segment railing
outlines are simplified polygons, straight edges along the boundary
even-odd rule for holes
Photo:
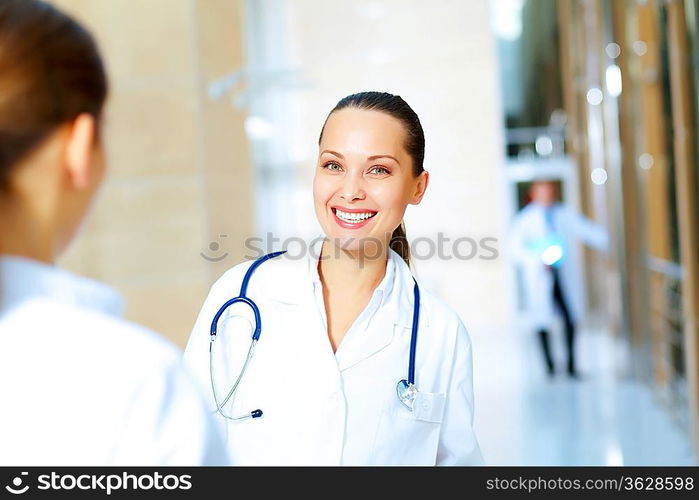
[[[684,274],[683,268],[676,263],[650,256],[645,257],[645,267],[650,272],[651,294],[652,292],[650,318],[654,349],[658,350],[655,360],[656,381],[660,383],[659,396],[681,428],[686,429],[689,424],[689,388],[685,370],[684,345],[684,326],[682,302],[682,281]]]

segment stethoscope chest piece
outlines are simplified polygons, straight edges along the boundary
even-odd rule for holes
[[[400,401],[408,410],[412,411],[416,397],[417,397],[418,391],[414,384],[409,384],[407,380],[404,379],[399,381],[396,387],[397,394]]]

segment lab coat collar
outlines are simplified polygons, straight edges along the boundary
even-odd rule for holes
[[[309,246],[312,249],[309,253],[307,261],[308,267],[308,274],[314,287],[321,287],[322,285],[318,271],[318,263],[324,238],[322,236],[313,240]],[[386,270],[384,277],[374,291],[374,294],[378,295],[380,302],[380,307],[384,307],[390,295],[394,285],[395,263],[390,257],[387,261]]]
[[[408,265],[399,254],[390,249],[391,259],[395,262],[396,270],[395,286],[398,291],[395,301],[396,315],[397,313],[396,323],[407,329],[412,329],[414,301],[414,280],[413,275]],[[420,316],[421,322],[425,325],[429,325],[429,316],[424,314],[425,306],[425,301],[421,299],[421,307]]]
[[[530,209],[542,212],[545,212],[546,210],[550,210],[553,212],[557,212],[561,206],[561,202],[554,202],[550,205],[544,205],[540,203],[531,201],[528,205]]]
[[[49,299],[68,305],[97,311],[113,316],[121,316],[123,312],[123,303],[121,297],[114,289],[95,281],[80,277],[51,265],[21,257],[2,255],[0,259],[0,311],[6,311],[17,306],[26,301],[37,299]]]
[[[386,274],[377,289],[381,295],[379,308],[370,319],[372,323],[370,335],[351,336],[344,338],[336,353],[338,368],[343,371],[370,357],[388,346],[397,335],[410,335],[412,326],[414,297],[413,291],[414,285],[413,277],[409,267],[395,251],[390,249]],[[283,258],[279,261],[277,270],[285,275],[285,279],[274,279],[274,285],[266,290],[266,295],[274,300],[288,304],[300,304],[305,298],[316,308],[313,287],[321,285],[317,270],[317,266],[324,237],[320,236],[310,242],[306,262],[300,266],[298,261]],[[423,327],[429,324],[423,301],[420,317],[420,322]]]
[[[300,304],[306,293],[312,293],[314,283],[320,284],[317,268],[318,260],[324,239],[324,235],[320,235],[309,242],[307,257],[302,265],[297,265],[304,261],[296,261],[283,256],[279,264],[279,270],[285,275],[285,279],[274,279],[274,285],[266,289],[265,294],[271,299],[288,304]],[[393,250],[389,250],[389,259],[387,263],[387,273],[379,287],[382,294],[382,300],[381,307],[389,310],[389,316],[394,324],[410,329],[412,324],[414,296],[413,291],[413,277],[409,267],[401,257]],[[427,321],[427,316],[422,314],[423,321]]]
[[[390,249],[386,275],[392,284],[383,297],[380,309],[374,312],[371,322],[370,331],[356,336],[349,336],[344,339],[337,350],[336,357],[339,369],[343,371],[356,365],[385,348],[397,337],[410,335],[412,325],[414,297],[413,291],[414,283],[409,267],[396,252]],[[427,325],[427,315],[421,313],[422,324]]]
[[[386,274],[376,290],[381,294],[381,307],[390,309],[390,316],[395,324],[408,328],[412,326],[413,280],[412,275],[408,266],[402,258],[394,250],[389,250],[389,257],[387,263]],[[320,254],[325,237],[320,235],[311,241],[307,261],[307,271],[313,285],[321,286],[321,284],[317,269]],[[405,286],[410,287],[407,291]]]

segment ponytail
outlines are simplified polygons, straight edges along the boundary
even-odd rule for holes
[[[393,231],[389,246],[394,251],[405,261],[408,266],[410,266],[410,252],[409,243],[406,236],[405,226],[402,221],[401,224]]]

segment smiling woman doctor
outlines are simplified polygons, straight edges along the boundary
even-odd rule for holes
[[[413,279],[402,221],[407,206],[419,204],[425,193],[430,175],[423,169],[424,135],[418,116],[400,96],[367,91],[343,98],[330,113],[321,132],[314,186],[315,212],[325,235],[311,243],[307,258],[300,260],[288,255],[277,255],[255,266],[249,262],[234,267],[214,284],[197,321],[185,353],[186,360],[210,395],[212,406],[226,432],[229,451],[235,464],[314,464],[318,465],[363,464],[465,465],[483,463],[473,426],[472,356],[470,339],[458,315]],[[245,366],[254,314],[241,303],[220,307],[239,294],[259,305],[261,331],[253,355]],[[212,330],[216,331],[216,342],[210,343]],[[210,366],[209,348],[214,348]]]

